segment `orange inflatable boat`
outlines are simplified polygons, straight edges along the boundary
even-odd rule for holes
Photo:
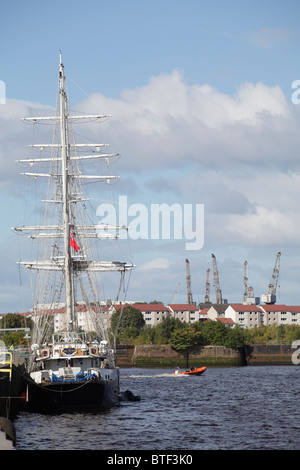
[[[207,368],[205,365],[204,367],[198,368],[190,368],[189,370],[181,371],[177,370],[172,374],[175,375],[194,375],[198,376],[203,374]]]

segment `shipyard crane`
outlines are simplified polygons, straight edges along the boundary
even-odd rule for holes
[[[173,304],[174,303],[178,293],[181,283],[182,282],[179,282],[173,295],[171,300],[171,304]]]
[[[259,304],[259,298],[257,298],[254,296],[254,292],[253,287],[249,287],[248,290],[248,297],[246,303],[249,304]]]
[[[248,263],[246,260],[244,263],[244,294],[243,299],[244,303],[247,303],[248,293]]]
[[[206,290],[205,299],[205,303],[209,303],[210,301],[210,269],[207,269],[206,280]]]
[[[222,304],[222,293],[220,288],[219,279],[219,275],[217,265],[216,258],[214,254],[210,255],[212,256],[213,270],[214,284],[216,296],[216,304]]]
[[[244,263],[244,289],[243,304],[247,304],[246,305],[259,303],[259,299],[257,298],[255,298],[254,293],[253,287],[248,287],[248,263],[246,260]]]
[[[281,252],[278,252],[276,256],[275,262],[272,274],[272,278],[270,283],[268,287],[268,293],[264,295],[261,296],[261,301],[265,303],[266,304],[275,304],[276,302],[276,292],[279,274],[280,260]]]
[[[191,309],[190,307],[193,303],[191,287],[191,277],[190,270],[189,261],[190,260],[186,259],[186,277],[187,293],[188,311],[188,321],[186,322],[190,323]]]
[[[192,304],[193,304],[192,294],[191,287],[191,278],[189,261],[190,260],[186,259],[186,276],[187,294],[187,301],[189,305]]]

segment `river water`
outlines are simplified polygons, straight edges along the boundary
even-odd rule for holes
[[[173,370],[159,369],[121,369],[121,391],[129,390],[141,396],[141,402],[122,402],[120,406],[98,413],[77,413],[54,416],[27,413],[21,412],[14,422],[17,436],[16,450],[92,450],[147,451],[243,450],[300,450],[300,422],[299,418],[300,388],[300,366],[248,366],[227,368],[208,368],[202,376],[194,377],[172,375]]]

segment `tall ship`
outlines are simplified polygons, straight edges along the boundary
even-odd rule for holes
[[[57,104],[55,116],[27,117],[23,119],[32,123],[53,124],[52,143],[32,143],[32,153],[37,150],[38,155],[17,161],[30,167],[23,174],[36,180],[48,181],[45,185],[45,199],[41,199],[42,225],[25,225],[13,228],[17,233],[29,235],[36,245],[36,261],[19,261],[20,266],[28,268],[32,279],[33,293],[31,350],[24,375],[24,401],[27,410],[38,412],[60,412],[96,409],[118,405],[120,395],[119,370],[117,365],[114,335],[109,330],[105,314],[106,306],[98,288],[102,278],[109,272],[117,272],[116,292],[120,291],[126,272],[133,268],[133,264],[122,261],[101,260],[101,253],[98,246],[106,240],[115,240],[123,229],[127,231],[127,227],[110,224],[92,223],[87,208],[89,201],[85,183],[92,181],[108,183],[118,176],[95,174],[95,168],[88,174],[84,173],[83,166],[95,164],[98,169],[103,162],[107,169],[110,160],[119,154],[106,152],[106,144],[90,139],[79,144],[75,140],[74,124],[89,121],[101,122],[111,116],[105,115],[79,115],[70,111],[67,93],[65,70],[60,52],[59,59]]]

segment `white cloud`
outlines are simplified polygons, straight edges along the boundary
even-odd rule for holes
[[[222,93],[208,85],[189,85],[185,83],[183,74],[175,69],[171,74],[152,77],[146,86],[130,90],[125,90],[118,99],[109,99],[97,93],[76,106],[81,111],[113,114],[112,119],[104,123],[101,128],[101,136],[105,142],[110,143],[112,150],[120,152],[125,157],[118,162],[118,168],[127,169],[131,174],[145,169],[192,168],[218,168],[225,172],[238,170],[245,165],[256,172],[265,167],[273,169],[277,167],[286,169],[290,166],[299,166],[298,150],[300,146],[300,136],[298,131],[300,123],[300,113],[296,106],[289,104],[279,86],[269,87],[261,83],[243,83],[234,96]],[[5,170],[11,176],[9,166],[13,160],[24,154],[24,146],[38,138],[38,132],[49,130],[49,127],[41,126],[34,131],[18,119],[25,115],[53,114],[53,110],[38,105],[11,100],[7,100],[7,104],[0,107],[0,166],[2,176]],[[95,133],[99,139],[99,128]]]
[[[205,247],[198,253],[185,253],[184,243],[164,243],[162,247],[149,240],[139,241],[139,268],[134,271],[132,278],[136,298],[148,300],[161,296],[167,303],[177,284],[185,275],[184,259],[191,256],[191,267],[200,255],[208,261],[201,264],[202,276],[210,265],[209,253],[217,250],[224,255],[231,250],[231,257],[242,264],[250,250],[270,247],[269,257],[273,259],[277,249],[289,254],[291,263],[295,263],[295,252],[289,252],[289,245],[298,246],[300,226],[298,212],[300,185],[299,149],[300,145],[300,108],[288,103],[280,87],[269,87],[261,83],[243,83],[233,97],[220,92],[209,85],[188,85],[179,71],[151,78],[147,86],[125,91],[117,99],[109,99],[97,93],[75,106],[80,111],[112,114],[112,119],[104,123],[96,133],[88,126],[81,130],[77,142],[88,130],[92,138],[111,144],[110,150],[120,152],[122,157],[113,168],[116,174],[125,175],[127,179],[121,190],[135,198],[135,203],[167,202],[196,203],[205,204]],[[0,189],[15,193],[15,184],[24,185],[18,175],[19,170],[13,163],[15,159],[27,156],[28,144],[48,141],[49,126],[27,126],[18,119],[25,115],[53,114],[52,108],[8,99],[6,105],[0,105]],[[256,264],[257,271],[266,262],[263,256]],[[134,254],[135,249],[132,241],[131,248]],[[11,262],[15,265],[15,257]]]
[[[140,265],[139,271],[146,271],[161,270],[165,270],[169,268],[171,264],[169,260],[164,258],[155,258],[149,262],[144,264],[141,267]]]
[[[133,172],[149,168],[162,168],[175,165],[182,167],[188,164],[203,164],[209,167],[218,165],[225,171],[240,164],[269,166],[295,164],[300,140],[298,131],[299,125],[299,111],[287,102],[283,92],[279,86],[269,87],[261,83],[254,84],[246,83],[239,88],[235,96],[224,94],[208,85],[187,85],[182,74],[176,70],[170,74],[153,77],[146,86],[131,90],[125,90],[118,99],[108,99],[99,94],[94,94],[91,101],[87,100],[80,104],[81,108],[87,111],[106,110],[114,116],[103,128],[104,135],[113,143],[116,139],[121,152],[126,155],[126,164]]]
[[[224,216],[220,216],[218,221],[222,230],[214,237],[225,244],[230,240],[230,244],[234,244],[248,246],[262,246],[299,244],[300,219],[296,215],[289,212],[286,214],[281,212],[275,208],[271,209],[259,206],[253,213],[243,214],[231,214]]]
[[[49,132],[49,126],[39,126],[39,133],[35,131],[37,126],[22,120],[23,117],[29,117],[50,115],[54,115],[55,111],[49,107],[38,104],[15,100],[7,99],[6,104],[0,106],[0,187],[13,192],[17,190],[16,184],[22,184],[21,180],[18,176],[18,168],[15,163],[15,160],[32,156],[33,151],[28,146],[34,143],[40,143],[44,135]],[[51,143],[52,134],[50,130],[50,140],[49,143]]]

